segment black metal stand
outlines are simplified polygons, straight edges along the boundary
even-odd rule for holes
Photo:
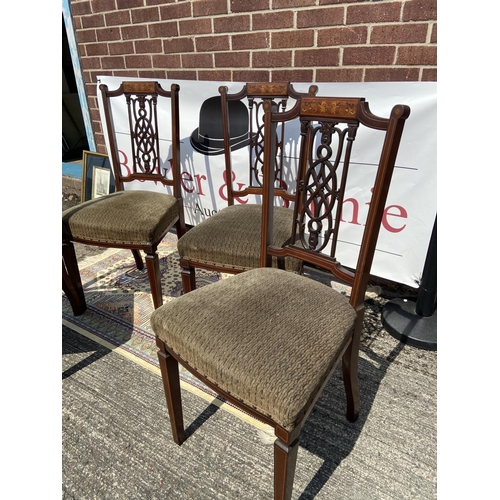
[[[403,342],[418,348],[429,350],[437,350],[437,307],[436,303],[437,295],[437,215],[436,217],[425,263],[417,300],[402,298],[397,298],[390,301],[384,306],[382,313],[382,322],[386,330],[394,337]]]

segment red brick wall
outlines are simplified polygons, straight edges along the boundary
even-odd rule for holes
[[[239,81],[342,82],[401,81],[437,81],[437,0],[142,0],[71,0],[71,7],[98,150],[105,153],[104,142],[96,98],[96,75],[102,75],[191,80]]]

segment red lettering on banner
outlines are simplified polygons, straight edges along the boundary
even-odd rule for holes
[[[195,189],[194,187],[192,188],[187,187],[185,181],[192,182],[193,178],[189,172],[185,171],[181,173],[181,185],[184,190],[189,193],[193,193]]]
[[[391,233],[399,233],[407,227],[406,223],[400,222],[398,225],[393,218],[408,219],[408,212],[403,206],[394,204],[387,206],[384,210],[382,220],[382,227],[387,231]],[[343,201],[342,208],[341,222],[349,224],[365,226],[360,220],[360,202],[355,198],[347,198]],[[188,193],[195,193],[201,196],[206,196],[203,190],[202,181],[207,181],[207,176],[200,174],[192,174],[187,171],[181,172],[181,187]],[[121,169],[127,176],[132,174],[131,168],[128,165],[128,157],[123,151],[118,150]],[[226,194],[227,178],[226,172],[223,171],[223,183],[220,187],[218,192],[220,197],[225,201],[228,199]],[[213,215],[216,211],[202,208],[197,205],[197,211],[207,216]],[[170,167],[161,167],[162,175],[166,178],[168,173],[171,169],[173,159],[168,160]],[[313,216],[317,216],[317,208],[312,200],[310,209]],[[241,204],[248,204],[248,199],[236,197],[235,201]],[[288,189],[287,183],[280,179],[280,185],[284,190]],[[237,189],[242,190],[246,184],[237,182]],[[284,200],[283,207],[289,207],[290,204],[288,200]],[[236,181],[236,174],[232,171],[232,182]],[[353,210],[346,215],[345,211],[349,206]],[[364,204],[369,207],[370,201]],[[373,193],[373,188],[370,189],[371,193]]]
[[[382,227],[388,231],[392,233],[399,233],[406,227],[406,223],[402,227],[396,228],[390,225],[388,220],[388,216],[392,216],[404,218],[406,219],[409,216],[405,208],[399,205],[390,205],[384,209],[382,220]],[[388,212],[392,208],[398,209],[398,214]],[[373,194],[373,188],[370,189],[371,193]],[[366,205],[370,206],[370,202],[367,202]]]
[[[404,230],[407,224],[404,224],[400,228],[390,224],[388,218],[390,216],[406,219],[408,218],[408,214],[405,208],[399,205],[390,205],[385,208],[383,213],[382,222],[383,228],[392,233],[398,233]],[[344,200],[341,221],[356,225],[366,225],[359,222],[359,202],[354,198],[349,198]],[[351,220],[347,221],[343,219],[344,211],[344,207],[346,202],[352,203],[352,213]],[[397,210],[397,212],[391,212],[391,208]],[[369,208],[370,202],[365,203]],[[373,188],[370,189],[371,193],[373,193]]]
[[[207,180],[207,177],[204,175],[199,174],[195,174],[195,178],[197,182],[197,186],[198,190],[197,194],[203,196],[205,196],[202,189],[201,180]]]
[[[187,193],[193,193],[197,189],[197,194],[201,196],[205,196],[202,185],[202,181],[207,179],[206,175],[196,174],[193,177],[188,171],[183,171],[181,174],[181,186]],[[118,150],[121,169],[125,176],[130,176],[132,173],[131,169],[128,165],[128,157],[122,150]],[[173,159],[168,159],[167,161],[169,166],[158,166],[158,172],[165,178],[167,178],[168,174],[171,170]],[[194,186],[188,185],[193,181]],[[152,181],[157,185],[158,181]],[[143,180],[139,180],[139,182],[146,182]]]
[[[383,227],[388,231],[392,233],[398,233],[402,231],[406,226],[406,224],[402,225],[403,226],[397,228],[389,224],[388,220],[388,216],[398,217],[402,218],[407,219],[408,217],[407,211],[402,206],[396,205],[391,205],[385,208],[383,217],[382,222]],[[398,209],[398,213],[390,213],[389,210],[393,208]]]
[[[164,178],[167,178],[167,174],[171,168],[172,167],[173,159],[168,159],[169,167],[161,167],[161,168],[163,171],[163,173],[159,172]]]
[[[227,178],[226,171],[223,172],[223,177],[224,183],[219,189],[219,194],[221,198],[225,201],[229,201],[225,193],[225,186],[227,186]],[[242,204],[247,204],[249,200],[244,200],[240,198],[236,197],[235,198],[236,201]],[[243,183],[238,183],[237,182],[238,190],[240,190],[246,185]],[[236,175],[233,171],[232,174],[232,181],[233,183],[236,179]]]
[[[120,159],[120,166],[125,168],[127,177],[128,176],[130,176],[132,172],[131,171],[127,164],[128,163],[128,159],[126,154],[123,151],[119,150],[118,151],[120,157],[123,157],[123,162],[121,158]]]
[[[184,190],[189,193],[193,193],[197,189],[197,194],[201,196],[205,196],[202,187],[202,181],[207,179],[206,175],[196,174],[195,173],[194,178],[189,172],[185,171],[181,173],[181,185]],[[192,186],[186,183],[193,183]]]
[[[361,225],[359,222],[359,204],[357,200],[353,198],[349,198],[344,200],[342,210],[341,222],[347,222],[351,224],[357,225]],[[347,203],[348,202],[352,204],[352,216],[351,221],[347,221],[343,218],[345,203]]]

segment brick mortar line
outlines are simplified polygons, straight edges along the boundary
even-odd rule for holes
[[[251,22],[253,14],[267,14],[288,11],[292,10],[294,14],[294,24],[296,29],[306,29],[304,28],[297,28],[296,24],[298,12],[315,12],[318,7],[321,9],[330,10],[344,8],[344,24],[347,25],[347,13],[348,7],[372,6],[377,4],[367,1],[366,3],[360,4],[347,3],[343,4],[334,4],[334,7],[325,6],[297,7],[293,9],[289,8],[273,8],[255,11],[237,12],[229,12],[225,14],[194,16],[175,18],[174,20],[166,19],[161,19],[158,21],[147,21],[139,23],[133,23],[123,26],[140,26],[140,25],[170,22],[177,22],[188,20],[194,20],[211,19],[211,20],[227,18],[229,16],[250,16]],[[385,0],[384,5],[395,3],[401,3],[401,9],[400,16],[398,21],[391,21],[396,23],[417,22],[432,22],[437,20],[422,20],[412,21],[414,20],[404,21],[403,18],[404,8],[407,2],[413,0]],[[103,15],[105,24],[103,27],[109,28],[123,25],[107,25],[105,15],[119,12],[116,10],[109,10],[96,13],[76,15],[81,19],[99,15]],[[146,9],[154,8],[155,6],[147,7],[143,6],[125,9],[130,12],[139,11]],[[161,17],[160,10],[160,6],[156,6],[159,14]],[[173,4],[166,4],[167,6]]]
[[[437,42],[431,42],[432,37],[432,33],[434,29],[434,26],[437,26],[437,21],[435,22],[429,22],[428,25],[428,30],[426,38],[426,42],[430,44],[435,43]]]
[[[377,69],[392,70],[415,69],[419,71],[419,77],[422,78],[422,71],[428,69],[437,69],[437,65],[424,65],[420,64],[410,65],[406,64],[398,65],[372,65],[368,66],[364,65],[312,66],[303,66],[297,67],[285,66],[263,67],[247,66],[239,67],[227,66],[199,68],[200,67],[179,67],[173,68],[145,67],[129,67],[118,69],[110,70],[102,68],[87,72],[91,73],[110,72],[114,74],[109,76],[123,76],[118,73],[134,71],[140,72],[153,71],[165,71],[166,73],[174,71],[182,71],[186,72],[191,71],[195,72],[198,76],[199,71],[207,73],[221,71],[265,71],[269,72],[276,71],[312,71],[314,76],[318,70],[362,70],[366,75],[366,71]],[[210,81],[212,80],[199,79],[205,81]],[[95,84],[95,82],[87,82],[91,84]],[[411,80],[415,82],[420,80]]]
[[[138,38],[133,40],[163,40],[171,38],[186,38],[194,36],[203,37],[227,35],[229,36],[236,35],[242,35],[269,32],[275,33],[308,31],[313,30],[317,32],[329,30],[337,28],[339,29],[346,28],[361,28],[366,27],[372,29],[376,27],[393,26],[403,26],[426,25],[432,27],[437,24],[437,21],[428,20],[430,21],[389,21],[377,23],[337,24],[322,26],[310,26],[302,28],[273,28],[251,29],[244,31],[228,31],[205,33],[195,33],[171,36],[158,37]],[[133,24],[122,24],[108,27],[104,26],[101,28],[85,28],[77,29],[76,32],[82,34],[92,31],[103,31],[107,28],[114,28],[118,29],[129,28],[135,26],[152,26],[156,24],[164,24],[153,22],[139,25]],[[99,40],[95,42],[81,42],[84,44],[95,43],[99,43]],[[106,40],[111,42],[114,40]]]
[[[342,48],[358,48],[369,47],[373,48],[384,47],[405,47],[410,46],[437,47],[437,42],[407,42],[385,43],[358,43],[334,45],[315,46],[302,46],[271,48],[273,47],[234,49],[230,48],[221,50],[206,51],[174,52],[148,52],[138,53],[136,52],[124,54],[108,55],[101,54],[97,55],[82,55],[81,58],[106,57],[123,57],[141,55],[145,56],[150,55],[183,55],[196,54],[198,55],[207,54],[211,52],[215,53],[234,52],[276,52],[293,50],[314,50]],[[138,41],[144,41],[142,39]]]
[[[84,70],[88,74],[99,73],[99,71],[118,73],[125,71],[166,71],[166,72],[179,70],[200,72],[223,71],[243,71],[247,70],[262,71],[295,71],[300,70],[316,72],[318,70],[330,69],[331,70],[352,70],[361,69],[365,71],[373,69],[417,69],[421,70],[428,69],[436,69],[438,65],[420,64],[413,65],[405,64],[396,65],[392,64],[387,65],[364,65],[312,66],[307,66],[293,67],[289,66],[263,67],[255,67],[251,66],[245,67],[218,67],[196,68],[189,67],[171,68],[164,68],[152,67],[148,68],[138,67],[123,68],[110,70],[101,68],[101,69]],[[90,83],[95,85],[95,82]]]
[[[246,49],[236,50],[230,49],[212,51],[174,52],[169,53],[159,52],[131,53],[127,54],[107,55],[92,55],[80,56],[83,58],[98,58],[100,59],[112,57],[120,57],[124,58],[132,56],[142,56],[146,57],[150,56],[173,55],[201,55],[210,54],[214,57],[215,54],[234,53],[247,53],[251,54],[255,53],[274,52],[292,52],[294,57],[296,51],[300,50],[305,51],[338,49],[342,51],[347,48],[375,48],[394,47],[397,49],[405,47],[437,47],[437,43],[413,42],[406,43],[362,44],[349,44],[330,46],[323,46],[319,47],[315,46],[301,47],[266,48]]]
[[[166,68],[154,67],[146,68],[142,67],[122,68],[112,69],[112,70],[101,68],[89,70],[84,70],[88,73],[97,73],[100,71],[111,72],[117,72],[133,70],[144,71],[174,71],[180,69],[185,70],[211,72],[222,70],[240,71],[249,70],[263,71],[284,70],[294,71],[298,70],[339,69],[372,69],[376,68],[391,69],[414,68],[435,69],[438,65],[428,64],[413,64],[415,65],[406,64],[392,65],[394,64],[358,65],[342,65],[334,66],[330,65],[324,66],[303,66],[295,67],[291,66],[259,67],[246,66],[240,67],[228,66],[220,67],[192,68],[194,67],[180,68]]]
[[[243,31],[231,31],[215,32],[212,25],[212,32],[199,34],[201,36],[228,34],[228,35],[237,34],[252,33],[271,30],[278,31],[325,30],[335,28],[362,27],[401,25],[428,24],[437,24],[437,20],[430,19],[428,20],[415,20],[401,21],[403,20],[371,22],[369,23],[364,22],[356,23],[346,23],[317,26],[318,25],[300,27],[294,26],[275,29],[273,28],[253,28]],[[109,26],[106,25],[98,27],[77,28],[76,31],[83,33],[92,31],[96,31],[146,26],[147,27],[164,24],[166,22],[179,23],[179,19],[174,21],[151,21],[142,23],[120,24],[116,24]],[[181,34],[175,36],[179,37],[198,35],[198,34],[195,33],[191,34]],[[156,39],[161,37],[152,37]]]
[[[434,64],[425,63],[407,64],[396,64],[396,62],[389,64],[376,65],[364,64],[344,64],[343,60],[344,54],[344,47],[341,47],[339,55],[339,65],[334,65],[294,66],[295,52],[292,53],[292,66],[275,66],[271,67],[267,66],[263,67],[253,65],[252,53],[250,53],[250,64],[247,66],[215,66],[214,56],[216,55],[212,54],[212,66],[202,67],[184,67],[182,64],[182,55],[192,55],[191,53],[185,54],[175,54],[181,56],[181,66],[178,68],[172,67],[152,66],[148,67],[138,66],[127,66],[123,68],[106,68],[102,67],[102,58],[99,56],[101,67],[97,68],[83,69],[84,73],[90,74],[102,71],[106,72],[110,71],[115,72],[128,71],[132,70],[137,71],[174,71],[178,69],[196,71],[200,70],[204,71],[239,70],[250,69],[264,71],[270,71],[276,69],[299,70],[306,70],[330,68],[345,69],[363,68],[364,69],[372,69],[377,67],[389,69],[414,68],[437,68],[437,62]],[[399,54],[398,47],[396,47],[396,52],[394,57],[396,61]],[[120,57],[126,63],[125,56],[111,56],[116,58]],[[151,54],[145,54],[144,57],[152,57]],[[165,55],[163,54],[152,54],[154,55]]]
[[[96,41],[79,43],[79,45],[90,45],[98,43],[114,43],[132,41],[163,40],[167,40],[179,38],[190,38],[195,37],[200,38],[207,37],[221,36],[225,35],[232,36],[269,32],[270,33],[293,32],[304,30],[314,30],[317,37],[318,32],[339,28],[346,28],[367,27],[370,35],[374,27],[426,24],[430,30],[429,40],[434,26],[437,25],[437,21],[430,21],[412,21],[404,22],[396,21],[392,22],[348,24],[336,25],[320,27],[296,28],[286,28],[274,29],[270,28],[235,32],[219,32],[178,35],[174,36],[156,37],[138,38],[131,40],[126,40],[122,39],[116,40]],[[110,27],[103,27],[101,28],[89,28],[75,30],[80,33],[91,31],[103,30]],[[140,25],[115,25],[113,28],[121,29]],[[162,23],[143,23],[148,27],[155,24],[160,24]]]

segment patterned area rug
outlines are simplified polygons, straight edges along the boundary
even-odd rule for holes
[[[153,332],[148,321],[153,309],[146,273],[136,271],[131,251],[108,250],[80,261],[88,309],[81,317],[74,317],[67,299],[63,296],[63,498],[147,498],[266,499],[272,487],[273,444],[275,437],[271,428],[228,405],[186,372],[181,372],[185,421],[190,437],[181,448],[171,439]],[[362,332],[359,365],[361,401],[360,418],[353,424],[345,419],[345,398],[340,366],[334,373],[304,426],[301,438],[293,499],[343,499],[428,500],[437,498],[437,352],[421,350],[399,342],[384,330],[380,316],[386,302],[402,292],[384,285],[367,293],[364,327]],[[169,235],[160,247],[164,302],[175,300],[182,292],[175,235]],[[348,295],[350,290],[335,283],[328,274],[307,267],[305,274]],[[205,286],[226,277],[198,270],[197,286]],[[105,346],[96,350],[95,341]],[[203,424],[208,430],[198,430]]]
[[[62,322],[67,326],[93,340],[160,374],[154,333],[151,328],[149,319],[153,309],[147,273],[145,269],[141,271],[137,270],[132,254],[129,250],[109,249],[99,255],[85,258],[80,264],[80,271],[88,309],[82,316],[74,317],[67,297],[62,294]],[[182,294],[181,271],[177,249],[177,236],[169,233],[159,246],[160,263],[164,303],[175,299]],[[215,399],[224,404],[223,400],[209,388],[181,367],[181,382],[184,388],[211,401]],[[307,267],[304,275],[334,287],[344,294],[349,294],[349,288],[332,281],[330,275]],[[198,288],[213,283],[231,275],[197,269],[196,280]],[[234,413],[243,416],[234,408],[225,408]]]

